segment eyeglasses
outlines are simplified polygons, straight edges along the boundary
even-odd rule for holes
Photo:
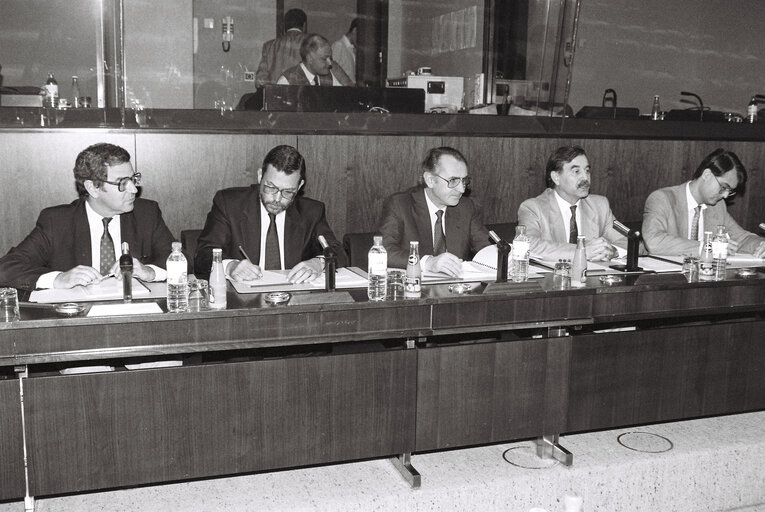
[[[125,177],[121,178],[116,181],[101,180],[105,183],[111,184],[117,186],[120,192],[124,192],[127,188],[127,184],[131,181],[136,188],[141,182],[141,174],[142,173],[138,172],[129,177]]]
[[[437,174],[433,173],[433,175],[447,182],[447,186],[452,189],[457,187],[461,182],[465,189],[469,188],[471,181],[471,177],[467,176],[463,178],[458,177],[454,177],[447,179]]]
[[[276,187],[269,185],[262,184],[262,188],[265,193],[269,195],[274,195],[280,193],[282,198],[286,200],[290,200],[294,199],[298,191],[293,189],[280,189]]]
[[[712,175],[715,179],[717,182],[720,189],[720,193],[724,195],[726,197],[731,197],[735,195],[736,191],[727,184],[721,183],[713,173]]]

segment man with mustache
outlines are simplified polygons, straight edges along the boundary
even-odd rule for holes
[[[744,184],[747,178],[746,170],[735,153],[718,148],[706,157],[697,168],[690,181],[683,184],[660,189],[650,194],[646,201],[644,210],[643,235],[646,246],[650,253],[666,255],[698,255],[704,232],[710,231],[714,232],[717,225],[724,225],[730,237],[728,250],[733,254],[737,251],[753,254],[757,257],[765,257],[765,239],[740,227],[727,212],[725,199],[735,195],[736,189]]]
[[[165,265],[174,238],[166,225],[156,202],[137,197],[141,174],[134,171],[128,152],[122,147],[106,143],[97,143],[78,153],[73,172],[79,198],[71,203],[47,208],[41,212],[34,229],[23,241],[0,260],[0,284],[23,290],[59,288],[64,289],[96,282],[110,274],[120,275],[117,257],[120,253],[121,242],[128,242],[130,253],[133,257],[133,276],[144,281],[161,281],[166,278]]]
[[[378,231],[383,235],[383,243],[388,253],[388,267],[406,268],[411,241],[419,241],[422,270],[444,273],[454,277],[462,274],[462,261],[470,258],[481,249],[490,243],[487,229],[482,222],[479,208],[471,199],[463,196],[470,183],[465,157],[456,149],[448,146],[430,149],[422,164],[422,179],[424,184],[393,195],[386,200],[383,206],[382,220]]]
[[[526,226],[526,232],[530,239],[530,252],[546,260],[573,259],[578,235],[585,235],[587,259],[592,260],[609,260],[617,255],[615,244],[625,248],[628,240],[613,228],[614,216],[606,197],[590,194],[591,175],[589,161],[583,148],[576,146],[564,146],[555,150],[549,158],[546,167],[546,180],[548,188],[539,196],[523,201],[518,212],[518,223]]]
[[[324,264],[322,247],[318,240],[319,235],[323,235],[336,254],[338,267],[347,264],[344,251],[327,223],[324,203],[297,195],[305,182],[306,165],[303,156],[292,146],[281,145],[274,148],[265,156],[262,166],[258,171],[258,184],[247,187],[228,188],[217,192],[199,240],[195,258],[195,274],[204,277],[210,274],[213,248],[221,248],[226,275],[237,281],[250,281],[260,279],[263,270],[289,270],[288,278],[291,283],[301,283],[315,278],[322,273]]]

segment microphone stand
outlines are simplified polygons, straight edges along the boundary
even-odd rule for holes
[[[122,253],[119,260],[120,269],[123,283],[123,302],[127,303],[132,302],[132,283],[133,265],[132,258],[129,253],[129,246],[127,242],[123,242],[121,245]]]
[[[628,239],[628,244],[626,260],[626,265],[611,265],[610,268],[625,272],[631,272],[642,271],[643,269],[638,266],[639,242],[641,235],[640,231],[631,229],[617,220],[613,220],[613,228]]]
[[[325,291],[332,292],[336,290],[336,267],[337,261],[335,253],[329,245],[323,235],[319,235],[318,239],[323,249],[323,253],[325,261]]]
[[[510,244],[503,240],[492,230],[489,234],[492,240],[496,243],[497,251],[497,272],[496,283],[502,283],[507,282],[508,266],[508,259],[510,248]]]

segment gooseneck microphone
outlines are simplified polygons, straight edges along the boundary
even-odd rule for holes
[[[496,282],[507,282],[508,266],[508,260],[510,248],[510,244],[502,239],[492,230],[488,232],[491,240],[495,242],[497,249],[497,271]]]
[[[614,229],[628,239],[628,243],[626,261],[626,265],[611,265],[610,268],[626,272],[642,271],[642,268],[638,266],[639,245],[641,234],[639,230],[633,230],[617,220],[614,220],[612,224]]]
[[[318,240],[322,248],[325,262],[325,291],[330,292],[336,290],[336,255],[328,243],[323,235],[319,235]]]

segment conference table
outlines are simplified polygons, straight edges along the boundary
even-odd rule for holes
[[[294,292],[288,305],[267,305],[262,293],[239,294],[229,285],[227,310],[62,319],[51,309],[21,306],[21,321],[0,324],[0,499],[5,500],[375,458],[391,458],[416,487],[416,453],[529,438],[538,439],[541,454],[573,459],[559,443],[559,434],[765,409],[765,273],[743,279],[732,268],[724,281],[688,283],[681,273],[630,275],[610,284],[591,276],[583,288],[562,287],[550,274],[526,283],[474,282],[458,293],[447,283],[424,285],[421,298],[370,302],[364,289]],[[72,373],[66,369],[102,365],[111,371]]]

